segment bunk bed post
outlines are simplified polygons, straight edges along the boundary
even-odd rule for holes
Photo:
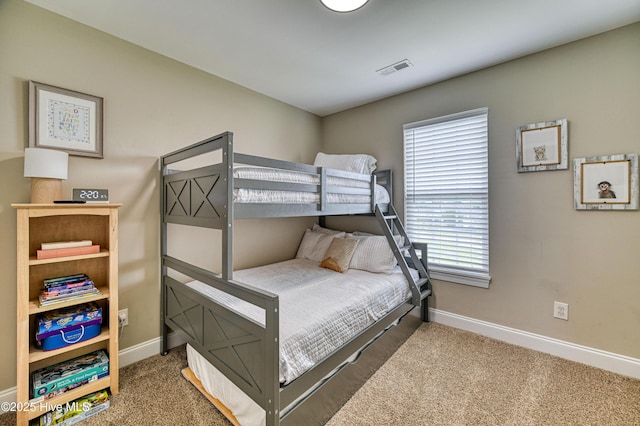
[[[221,273],[224,280],[231,280],[233,277],[233,227],[234,213],[233,192],[234,184],[233,169],[234,161],[233,138],[233,134],[229,132],[224,134],[223,144],[221,144],[223,155],[222,162],[224,173],[224,178],[226,185],[226,198],[225,202],[226,206],[225,220],[225,224],[222,228],[222,269]]]
[[[371,212],[375,214],[375,207],[377,203],[376,188],[377,183],[377,179],[376,175],[372,173],[371,176],[371,194],[372,194],[370,203],[371,207]],[[391,204],[393,200],[390,200]]]
[[[429,322],[428,311],[428,304],[429,296],[431,296],[433,291],[431,280],[429,279],[426,283],[426,290],[428,290],[428,296],[424,298],[421,302],[420,313],[421,321],[425,322]],[[414,242],[413,245],[416,249],[420,250],[420,256],[419,260],[423,267],[428,273],[428,244],[424,243]]]
[[[164,281],[168,271],[164,261],[165,256],[168,254],[167,249],[167,223],[165,219],[165,214],[166,196],[163,177],[167,172],[168,167],[165,163],[165,158],[161,157],[160,161],[161,183],[162,188],[160,200],[161,204],[160,208],[161,238],[161,252],[160,256],[161,262],[161,307],[160,311],[161,331],[161,353],[163,356],[168,354],[168,331],[169,329],[165,322],[165,311],[166,289]]]
[[[321,212],[326,210],[327,204],[327,178],[326,171],[324,167],[319,167],[320,185],[320,201],[319,206]]]
[[[266,420],[266,426],[276,426],[280,424],[280,388],[279,384],[280,372],[279,326],[279,298],[271,299],[266,303],[270,306],[265,311],[265,348],[264,369],[266,388],[264,393]]]

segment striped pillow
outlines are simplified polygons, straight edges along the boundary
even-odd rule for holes
[[[391,273],[397,264],[395,257],[385,236],[381,235],[356,235],[348,234],[349,238],[354,238],[360,241],[351,260],[349,268],[363,270],[375,273]],[[400,236],[394,236],[398,244],[402,245],[404,239]]]

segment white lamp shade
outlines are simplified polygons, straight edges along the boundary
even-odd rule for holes
[[[68,153],[61,151],[38,148],[25,148],[24,177],[30,177],[56,179],[68,179]]]
[[[361,7],[366,4],[368,0],[321,0],[322,3],[328,8],[335,11],[340,12],[348,12],[353,11]]]

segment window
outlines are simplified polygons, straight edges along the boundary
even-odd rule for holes
[[[405,199],[405,226],[410,239],[428,244],[428,262],[432,278],[487,288],[490,281],[489,271],[488,204],[488,108],[474,110],[404,125]]]

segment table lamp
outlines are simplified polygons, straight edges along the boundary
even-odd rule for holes
[[[53,203],[53,200],[62,200],[62,179],[68,179],[68,153],[56,150],[37,148],[25,148],[24,177],[31,177],[31,203]]]

